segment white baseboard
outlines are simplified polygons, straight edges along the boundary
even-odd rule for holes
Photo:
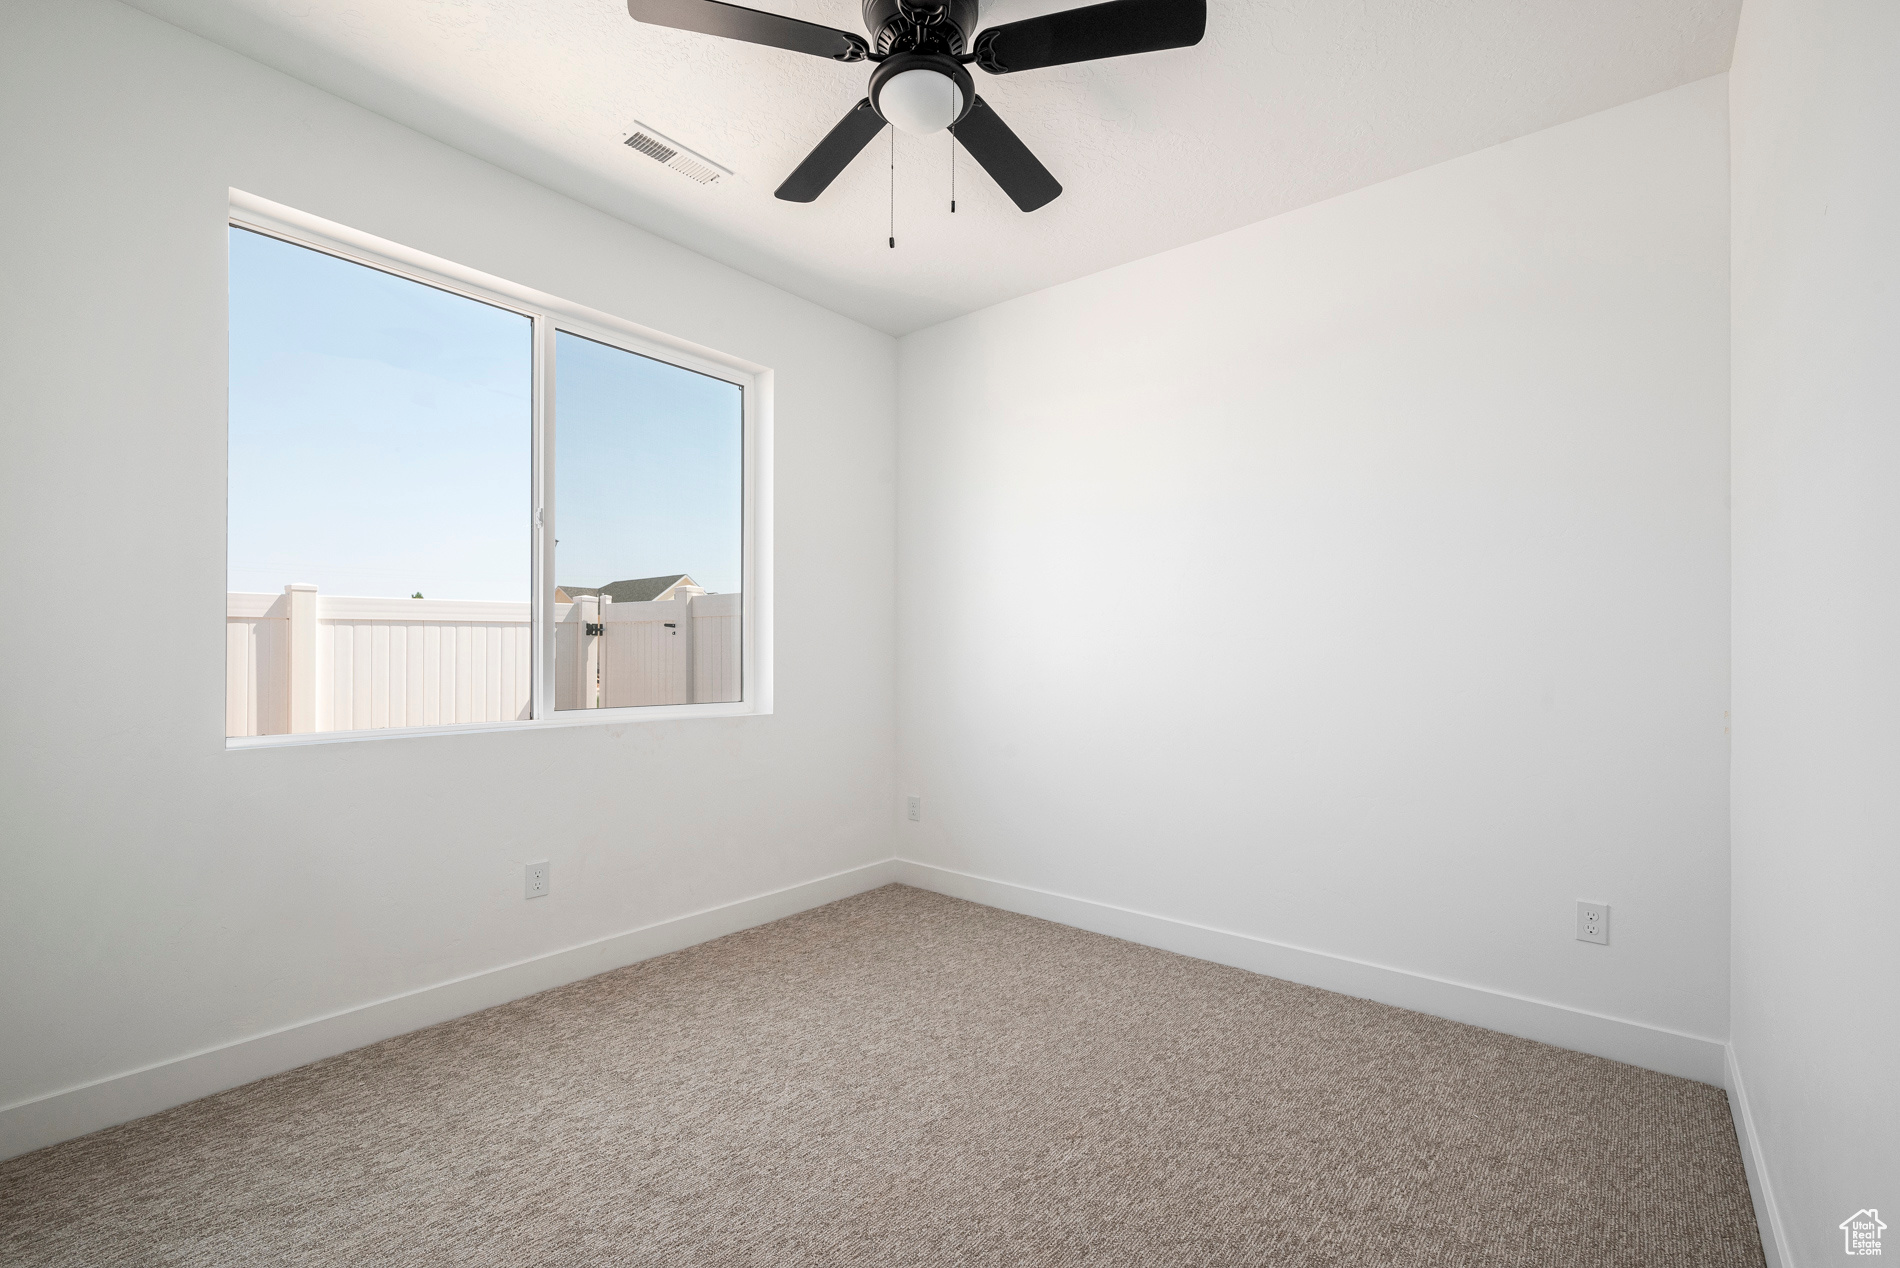
[[[901,859],[891,859],[422,989],[5,1107],[0,1107],[0,1160],[67,1140],[340,1053],[848,897],[894,881],[1215,962],[1455,1020],[1687,1078],[1730,1087],[1751,1182],[1778,1249],[1784,1246],[1732,1057],[1719,1041],[1136,911]]]
[[[1741,1070],[1733,1046],[1725,1044],[1726,1066],[1726,1086],[1758,1226],[1762,1233],[1763,1250],[1767,1268],[1795,1268],[1795,1263],[1774,1197],[1763,1153],[1752,1117]]]
[[[436,985],[86,1084],[0,1109],[0,1160],[64,1141],[363,1046],[790,915],[898,880],[896,860],[886,860]]]
[[[1721,1041],[1209,927],[900,859],[894,879],[917,887],[1230,966],[1437,1016],[1722,1087],[1727,1074],[1726,1045]]]

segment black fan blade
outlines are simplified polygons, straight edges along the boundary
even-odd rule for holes
[[[813,202],[886,125],[872,108],[869,98],[864,98],[840,121],[776,190],[776,197],[782,200],[801,202]]]
[[[1112,0],[1102,3],[1001,25],[982,32],[973,43],[974,61],[986,71],[1000,74],[1195,45],[1203,38],[1206,22],[1206,0]]]
[[[968,114],[952,128],[955,138],[989,174],[1022,211],[1031,212],[1047,204],[1061,194],[1063,188],[979,94]]]
[[[869,53],[868,43],[857,35],[788,17],[712,0],[628,0],[629,15],[640,22],[729,38],[847,62],[862,61]]]

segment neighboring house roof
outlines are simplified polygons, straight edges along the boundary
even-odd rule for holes
[[[654,601],[667,596],[676,587],[690,587],[696,591],[704,591],[687,573],[617,581],[599,588],[568,585],[559,585],[558,590],[570,600],[576,597],[605,594],[612,602],[621,603]]]

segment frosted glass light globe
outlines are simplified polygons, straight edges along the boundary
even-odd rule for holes
[[[962,93],[956,82],[948,76],[933,70],[920,68],[901,72],[882,84],[878,94],[877,105],[880,114],[895,127],[912,135],[927,135],[943,129],[955,121],[963,107]]]

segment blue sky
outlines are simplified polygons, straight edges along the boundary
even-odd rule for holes
[[[231,230],[229,587],[238,591],[277,592],[288,582],[310,582],[334,594],[527,601],[530,587],[532,323],[518,314],[257,234]],[[740,582],[740,388],[683,369],[563,334],[557,348],[557,578],[559,582],[594,586],[626,578],[685,571],[713,591],[738,590]]]
[[[733,592],[741,589],[742,397],[738,386],[561,331],[557,336],[556,446],[557,582],[597,587],[614,580],[685,572],[710,591]]]

